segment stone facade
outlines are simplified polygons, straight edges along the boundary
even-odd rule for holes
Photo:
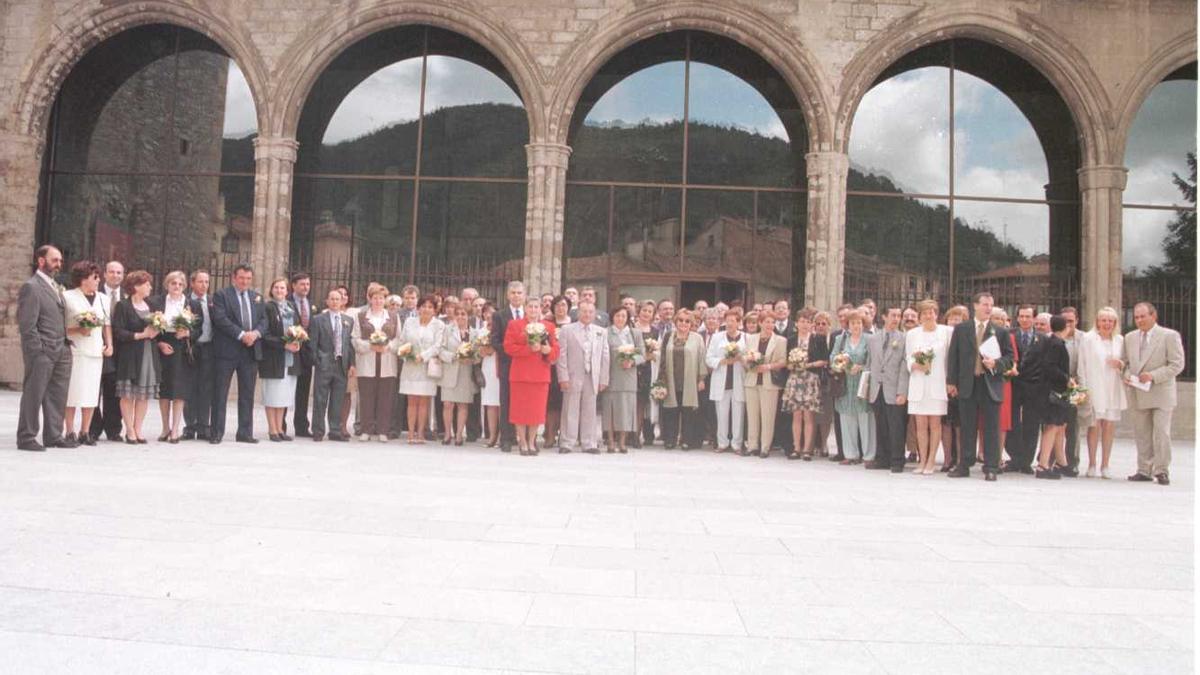
[[[511,74],[530,118],[525,274],[534,292],[560,286],[565,171],[571,158],[566,135],[576,99],[595,72],[621,49],[658,32],[690,28],[725,36],[755,50],[780,73],[800,101],[809,135],[806,302],[829,306],[841,299],[848,136],[859,100],[889,63],[920,46],[953,37],[970,37],[1005,48],[1034,66],[1054,84],[1070,109],[1080,133],[1081,242],[1085,313],[1102,305],[1120,306],[1121,223],[1120,210],[1125,139],[1143,99],[1164,76],[1196,59],[1196,3],[1191,0],[370,0],[332,3],[325,0],[140,0],[8,0],[0,10],[0,198],[0,354],[16,354],[15,298],[34,243],[39,181],[51,106],[68,73],[91,47],[130,27],[167,22],[196,30],[218,43],[239,63],[256,101],[260,135],[256,147],[253,260],[267,279],[284,269],[290,234],[292,172],[296,156],[296,127],[306,94],[326,65],[350,44],[385,27],[422,23],[461,33],[489,49]],[[19,358],[0,359],[0,382],[20,380]]]

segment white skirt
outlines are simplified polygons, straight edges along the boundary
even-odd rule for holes
[[[907,414],[912,415],[941,416],[947,414],[948,402],[943,400],[928,399],[917,401],[909,400],[907,406]]]
[[[481,404],[484,406],[500,406],[500,384],[497,372],[497,357],[493,355],[484,358],[481,364],[485,380],[485,385],[481,392]]]
[[[66,406],[74,408],[93,408],[97,406],[98,402],[103,364],[103,357],[89,357],[73,354]]]
[[[292,374],[279,379],[263,378],[262,398],[264,407],[279,408],[291,408],[295,406],[295,396],[297,385],[297,377]]]

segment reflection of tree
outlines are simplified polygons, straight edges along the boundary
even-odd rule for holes
[[[1163,264],[1154,266],[1147,270],[1147,276],[1162,277],[1190,276],[1196,272],[1196,212],[1192,210],[1179,210],[1174,219],[1167,225],[1168,233],[1161,244],[1166,259]],[[1197,161],[1195,153],[1189,152],[1186,156],[1190,174],[1186,179],[1173,172],[1173,182],[1183,196],[1186,202],[1195,206],[1197,194]]]

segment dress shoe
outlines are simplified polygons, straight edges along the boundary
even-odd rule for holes
[[[125,436],[124,441],[126,444],[133,445],[138,445],[138,439],[129,436]]]
[[[319,433],[312,434],[312,440],[315,442],[323,442],[325,439],[323,434]]]
[[[1079,471],[1075,468],[1068,466],[1056,466],[1055,469],[1060,476],[1070,478],[1078,477]]]
[[[600,452],[598,448],[588,448],[583,451],[588,454],[600,454]]]
[[[56,441],[47,445],[47,447],[66,449],[70,449],[77,448],[79,445],[78,441],[66,437],[62,437]]]
[[[500,445],[501,451],[505,453],[512,453],[512,445],[510,442],[504,441]]]
[[[338,442],[349,442],[349,436],[345,434],[339,434],[335,435],[331,434],[330,436],[330,440]]]
[[[997,479],[997,473],[994,471],[984,469],[984,477],[985,481],[990,482],[995,482]]]
[[[237,435],[235,438],[236,442],[242,443],[255,444],[259,442],[257,439],[251,436],[247,436]]]
[[[223,434],[217,433],[211,433],[208,438],[209,444],[216,445],[221,443],[223,439]]]
[[[83,445],[93,447],[97,445],[97,442],[95,437],[88,433],[80,434],[80,443]]]
[[[169,438],[167,442],[170,444],[178,444],[180,440],[178,436],[173,438]]]
[[[314,436],[310,431],[306,430],[297,430],[295,436],[303,438],[310,438]]]
[[[164,431],[157,439],[158,442],[166,442],[170,437],[169,431]]]
[[[137,441],[138,444],[148,444],[148,440],[144,438],[138,438]]]
[[[1155,475],[1155,479],[1159,485],[1166,486],[1170,484],[1170,482],[1168,474],[1164,472]]]
[[[185,429],[179,439],[190,441],[196,439],[196,431],[189,429]]]
[[[290,436],[285,433],[281,433],[279,436],[281,441],[288,442],[294,441],[294,437]]]
[[[845,458],[844,454],[840,452],[832,456],[828,457],[829,461],[842,462]]]
[[[282,440],[280,436],[278,434],[270,433],[269,436],[269,441],[272,442],[281,442]]]
[[[35,440],[27,443],[18,444],[18,449],[24,451],[39,452],[43,452],[47,449]]]
[[[1127,480],[1133,482],[1152,482],[1154,479],[1147,475],[1139,472],[1128,476]]]
[[[969,468],[963,467],[959,467],[947,473],[947,476],[951,478],[962,478],[969,477],[970,473]]]
[[[1035,478],[1040,479],[1057,480],[1061,479],[1061,475],[1052,468],[1048,469],[1044,469],[1039,467],[1036,471]]]

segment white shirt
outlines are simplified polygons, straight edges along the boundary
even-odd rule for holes
[[[511,307],[510,305],[510,310],[515,320],[516,319],[523,319],[523,307]]]
[[[59,287],[56,281],[51,277],[39,269],[35,273],[46,282],[55,293],[59,293]]]
[[[186,296],[181,296],[177,299],[172,299],[169,295],[164,297],[164,309],[163,314],[168,326],[173,326],[173,319],[180,314],[186,305]],[[174,332],[175,329],[172,327],[170,332]]]

